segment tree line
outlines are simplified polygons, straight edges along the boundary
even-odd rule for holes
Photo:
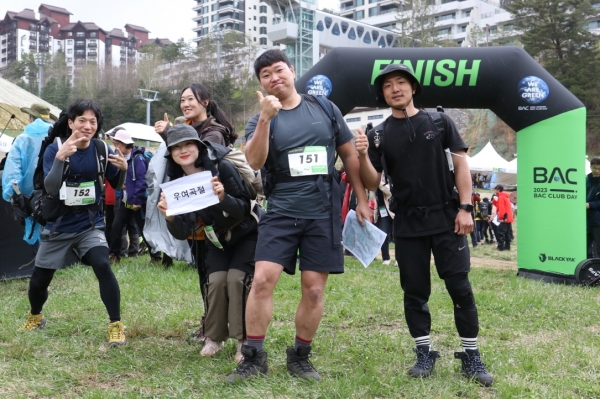
[[[256,47],[242,34],[227,31],[222,37],[219,44],[213,37],[205,38],[194,49],[182,39],[176,43],[164,46],[153,44],[143,46],[139,52],[137,62],[116,66],[108,64],[101,67],[94,62],[76,65],[73,79],[64,53],[60,51],[53,55],[44,54],[43,77],[41,98],[63,110],[76,98],[91,98],[98,102],[103,111],[105,131],[124,122],[146,123],[146,102],[139,97],[139,89],[158,91],[159,100],[151,103],[151,122],[162,120],[165,112],[173,119],[181,114],[179,106],[181,89],[193,83],[202,83],[208,88],[213,98],[230,117],[242,137],[245,123],[258,109],[256,95],[259,85],[251,69],[256,53]],[[21,61],[13,62],[4,73],[4,78],[37,95],[39,88],[38,73],[40,67],[36,64],[35,53],[23,54]],[[216,60],[216,46],[220,45],[220,63]]]

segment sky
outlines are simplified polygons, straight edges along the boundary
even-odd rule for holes
[[[33,9],[39,17],[38,8],[42,3],[64,8],[71,12],[71,21],[93,22],[106,31],[116,28],[124,29],[125,24],[132,24],[144,27],[151,32],[149,38],[167,38],[175,42],[180,38],[190,41],[196,34],[192,30],[196,23],[192,19],[195,15],[192,9],[197,3],[193,0],[170,0],[166,1],[138,0],[104,0],[96,2],[77,0],[0,0],[0,18],[4,18],[7,11],[19,12],[26,8]],[[319,4],[318,8],[339,8],[339,0],[318,0]]]

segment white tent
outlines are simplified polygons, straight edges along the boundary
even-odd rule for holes
[[[138,123],[124,123],[111,129],[106,132],[107,135],[111,133],[115,128],[120,127],[124,128],[131,136],[133,138],[140,140],[150,141],[157,142],[163,142],[162,138],[154,131],[154,127]]]
[[[484,148],[477,154],[469,159],[468,158],[469,168],[472,171],[494,171],[494,169],[499,169],[501,168],[507,170],[509,163],[497,153],[489,141]]]
[[[508,162],[508,166],[506,170],[506,172],[511,173],[517,173],[517,158],[516,158],[511,161]]]

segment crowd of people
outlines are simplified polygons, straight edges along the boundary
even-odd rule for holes
[[[230,337],[237,342],[236,368],[225,380],[232,383],[268,373],[267,334],[273,315],[274,292],[283,273],[293,275],[299,270],[301,295],[295,315],[295,334],[285,352],[287,371],[300,378],[319,381],[321,377],[310,358],[324,308],[328,276],[344,273],[344,255],[341,239],[343,197],[353,191],[353,206],[360,224],[375,222],[388,236],[381,249],[383,264],[390,264],[389,242],[393,240],[404,298],[404,314],[415,348],[416,362],[407,372],[414,378],[430,377],[440,353],[432,349],[431,318],[428,303],[431,291],[430,258],[433,254],[438,275],[443,279],[452,303],[461,350],[455,353],[464,374],[484,386],[492,386],[493,379],[482,360],[478,344],[479,326],[478,312],[469,277],[470,255],[466,236],[473,233],[474,243],[497,241],[499,250],[510,249],[512,211],[501,185],[491,199],[476,200],[466,158],[467,147],[451,119],[445,113],[431,113],[417,108],[412,100],[424,90],[410,68],[402,64],[391,64],[379,73],[374,84],[380,105],[391,107],[392,115],[379,125],[354,137],[337,106],[325,99],[298,93],[294,85],[296,74],[284,52],[270,49],[257,58],[253,67],[262,91],[257,93],[260,111],[250,119],[245,128],[245,159],[252,170],[260,172],[268,206],[264,211],[240,166],[230,158],[237,135],[228,117],[211,98],[206,86],[196,83],[182,89],[180,106],[183,117],[172,125],[167,115],[153,126],[165,142],[153,157],[144,147],[137,147],[127,129],[114,129],[110,137],[114,150],[96,138],[102,127],[102,112],[93,100],[76,100],[61,116],[50,131],[64,139],[49,145],[42,155],[46,201],[56,203],[61,216],[49,219],[32,244],[37,255],[28,293],[31,308],[21,330],[37,330],[47,323],[42,312],[55,271],[64,267],[67,252],[74,251],[80,260],[93,268],[109,318],[109,346],[126,345],[125,327],[121,320],[119,286],[110,264],[118,264],[123,256],[140,254],[139,237],[153,260],[170,266],[172,259],[154,235],[167,235],[186,244],[197,270],[204,309],[200,327],[191,338],[204,342],[199,355],[213,357]],[[18,197],[15,187],[28,197],[34,192],[31,181],[42,142],[52,124],[34,115],[30,124],[9,156],[3,181],[4,199],[14,202]],[[216,204],[192,212],[170,215],[171,200],[152,183],[157,175],[169,181],[191,177],[199,173],[210,173]],[[155,210],[167,229],[149,232],[144,225],[156,216],[145,216]],[[343,178],[335,166],[336,153],[343,163]],[[37,227],[26,217],[29,234]]]

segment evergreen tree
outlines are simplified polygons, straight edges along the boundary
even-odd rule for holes
[[[589,21],[600,14],[599,10],[593,8],[588,0],[514,0],[506,7],[515,17],[515,26],[521,33],[521,40],[525,50],[542,64],[550,73],[583,102],[587,109],[587,138],[588,152],[596,154],[600,153],[600,81],[598,77],[600,73],[600,56],[598,52],[598,38],[589,31]]]

